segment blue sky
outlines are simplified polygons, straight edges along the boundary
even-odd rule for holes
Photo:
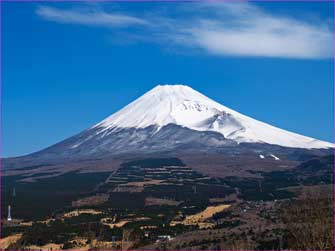
[[[327,141],[333,141],[333,98],[333,2],[279,3],[209,3],[205,4],[191,3],[35,3],[2,3],[2,53],[3,75],[2,98],[2,156],[18,156],[36,151],[62,140],[95,124],[158,84],[184,83],[190,86],[222,104],[254,118],[288,130]]]

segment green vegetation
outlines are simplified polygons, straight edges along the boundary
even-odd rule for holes
[[[42,179],[37,182],[19,182],[24,177],[20,176],[11,176],[3,179],[2,189],[2,198],[4,198],[2,205],[2,217],[6,217],[7,207],[11,203],[12,209],[12,216],[16,218],[28,220],[36,220],[47,217],[50,217],[55,210],[71,206],[72,201],[90,194],[98,183],[104,180],[108,177],[109,173],[79,173],[72,172],[54,177]],[[12,194],[13,187],[15,187],[16,193],[14,198]]]

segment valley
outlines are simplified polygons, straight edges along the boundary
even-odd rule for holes
[[[43,249],[53,248],[70,249],[113,249],[117,250],[132,249],[212,249],[238,246],[244,248],[261,249],[289,247],[289,241],[279,211],[286,202],[299,200],[302,188],[322,189],[324,194],[331,194],[333,156],[313,158],[293,168],[266,172],[249,170],[254,176],[246,177],[231,176],[223,177],[208,176],[195,170],[178,158],[152,158],[124,161],[118,169],[110,172],[88,173],[78,173],[74,171],[29,182],[21,175],[6,176],[2,188],[4,201],[2,205],[3,219],[2,237],[5,241],[2,248],[17,249],[37,247]],[[6,209],[9,204],[12,209],[12,221],[6,221]],[[12,193],[15,186],[15,195]]]

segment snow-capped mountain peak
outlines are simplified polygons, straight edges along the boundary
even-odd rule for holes
[[[189,87],[185,85],[158,85],[131,103],[93,127],[101,133],[108,131],[113,131],[126,128],[145,128],[151,126],[157,127],[157,132],[164,126],[170,124],[174,124],[194,130],[199,131],[213,131],[222,134],[225,138],[233,140],[239,143],[244,142],[253,142],[266,143],[288,147],[307,148],[324,148],[333,147],[333,144],[321,141],[277,128],[246,116],[220,104]]]

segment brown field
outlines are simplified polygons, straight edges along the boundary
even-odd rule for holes
[[[161,180],[146,180],[148,181],[136,182],[129,182],[125,184],[121,184],[120,186],[128,186],[143,187],[146,185],[157,185],[161,183],[163,181]]]
[[[144,187],[136,186],[128,186],[124,185],[124,186],[119,185],[116,187],[111,191],[116,192],[125,192],[136,193],[140,193],[144,191]]]
[[[160,205],[179,206],[178,205],[182,202],[180,202],[173,200],[157,198],[151,197],[147,197],[145,200],[145,206]]]
[[[102,212],[98,210],[90,209],[84,209],[80,210],[75,210],[64,214],[63,217],[64,218],[69,218],[79,216],[81,214],[94,214],[92,215],[102,214]]]
[[[49,243],[43,246],[39,246],[33,245],[25,247],[26,249],[31,250],[61,250],[61,249],[63,245],[61,244]]]
[[[231,207],[231,205],[229,205],[223,204],[225,205],[211,206],[208,207],[204,210],[196,214],[187,216],[183,221],[175,220],[174,220],[170,222],[170,226],[174,226],[178,224],[189,225],[196,225],[201,229],[206,229],[211,228],[215,226],[215,224],[210,222],[206,222],[206,220],[210,219],[215,214]]]
[[[150,218],[148,217],[138,217],[134,218],[124,219],[118,222],[115,222],[115,218],[104,218],[100,220],[101,223],[105,225],[111,227],[109,228],[119,227],[117,228],[122,227],[128,223],[131,222],[137,221],[141,221],[150,220]]]
[[[109,228],[119,227],[117,228],[122,227],[126,224],[130,222],[131,221],[125,220],[123,220],[119,222],[115,223],[107,223],[106,220],[111,219],[113,218],[103,218],[105,219],[101,219],[101,223],[104,225],[111,227]]]
[[[83,198],[72,202],[72,206],[75,207],[79,207],[89,205],[98,205],[102,204],[108,200],[109,199],[109,195],[107,194],[98,194],[100,195],[96,195]]]
[[[1,239],[0,242],[0,250],[3,250],[9,247],[9,245],[16,243],[16,241],[20,239],[22,235],[23,234],[14,234],[16,235],[12,235]]]
[[[217,206],[210,206],[208,207],[203,211],[199,213],[192,215],[187,216],[185,220],[184,219],[183,224],[188,225],[196,224],[201,223],[212,217],[213,215],[222,211],[229,208],[231,206],[229,205],[219,205]]]

